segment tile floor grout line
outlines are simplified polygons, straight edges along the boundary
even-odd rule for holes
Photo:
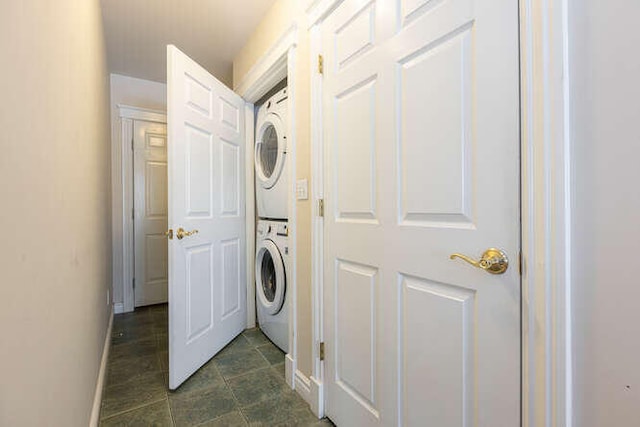
[[[100,421],[104,421],[114,417],[117,416],[125,414],[132,411],[141,409],[145,407],[159,402],[165,399],[163,398],[156,400],[137,406],[132,407],[122,411],[117,412],[112,414],[107,417],[100,418]]]
[[[266,367],[261,367],[249,370],[237,375],[229,376],[228,379],[235,379],[241,376],[251,373],[253,373],[259,370],[269,368],[272,366],[270,365]],[[227,377],[223,375],[224,378],[227,379]]]

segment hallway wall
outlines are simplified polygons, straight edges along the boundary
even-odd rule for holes
[[[311,2],[310,0],[279,0],[269,11],[263,20],[256,28],[249,40],[234,60],[233,70],[234,88],[238,85],[253,66],[291,25],[295,21],[299,22],[295,69],[296,75],[295,99],[296,105],[296,179],[307,179],[311,190],[310,125],[310,81],[311,75],[309,53],[309,34],[306,27],[306,9]],[[298,353],[297,368],[307,376],[311,375],[312,361],[311,272],[311,228],[312,200],[296,200],[297,216],[296,241],[297,247],[297,320],[298,336],[297,349]]]
[[[111,266],[108,81],[99,0],[75,1],[20,0],[3,3],[0,12],[0,54],[2,58],[0,118],[0,194],[2,231],[0,235],[0,379],[0,426],[88,426],[110,311],[106,296],[111,284]]]
[[[640,401],[640,367],[637,360],[640,349],[640,278],[635,258],[640,251],[640,167],[640,130],[637,123],[640,110],[640,56],[637,52],[640,44],[640,34],[635,28],[640,5],[636,0],[569,0],[569,78],[571,94],[571,135],[573,155],[573,265],[574,385],[574,426],[587,427],[638,425],[638,405]]]

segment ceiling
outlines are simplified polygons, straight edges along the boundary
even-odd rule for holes
[[[278,0],[101,0],[108,58],[109,72],[150,80],[162,82],[166,82],[166,44],[174,44],[228,86],[232,85],[232,61],[268,10]]]

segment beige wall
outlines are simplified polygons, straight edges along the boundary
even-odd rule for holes
[[[637,122],[640,109],[640,56],[638,52],[640,34],[636,29],[640,6],[638,0],[570,0],[569,7],[569,75],[571,102],[571,124],[573,183],[573,270],[572,303],[573,307],[574,427],[639,426],[638,408],[640,401],[640,308],[640,281],[636,258],[640,250],[640,167],[640,129]]]
[[[0,15],[0,56],[2,60],[0,75],[0,205],[0,302],[0,426],[88,426],[109,315],[107,299],[111,273],[110,257],[108,84],[99,0],[60,0],[56,1],[19,0],[3,3]]]
[[[113,303],[118,304],[123,302],[123,261],[122,244],[123,239],[122,214],[122,190],[121,124],[119,117],[118,105],[124,105],[166,112],[166,84],[111,73],[110,80],[110,96],[112,168],[111,181],[113,196],[112,210],[113,258]]]
[[[297,226],[296,230],[297,242],[297,278],[298,292],[297,297],[298,353],[297,368],[307,376],[311,375],[312,359],[311,278],[311,200],[297,201]],[[254,64],[294,21],[305,22],[303,18],[308,1],[294,0],[280,0],[275,3],[241,51],[234,60],[233,74],[234,86],[238,85]],[[305,25],[298,25],[298,45],[296,54],[295,77],[296,130],[297,134],[296,148],[297,152],[297,179],[307,178],[311,189],[310,172],[310,81],[309,36]]]

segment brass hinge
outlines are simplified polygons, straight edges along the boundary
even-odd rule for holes
[[[322,55],[318,55],[318,72],[319,74],[323,74],[324,68],[323,60],[323,56]]]
[[[319,357],[320,361],[324,361],[325,357],[325,344],[324,342],[320,342],[319,345]]]
[[[322,199],[318,199],[318,216],[323,217],[324,217],[324,200]]]

